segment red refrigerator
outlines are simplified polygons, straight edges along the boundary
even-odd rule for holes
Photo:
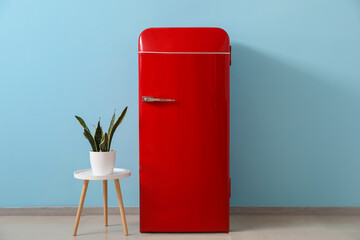
[[[230,189],[229,166],[229,70],[231,57],[228,34],[220,28],[148,28],[141,33],[138,44],[139,56],[139,119],[140,177],[140,232],[229,232],[229,205]]]

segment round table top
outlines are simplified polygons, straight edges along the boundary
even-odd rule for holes
[[[124,178],[131,176],[131,174],[130,170],[118,168],[114,168],[114,172],[112,173],[114,174],[101,176],[93,175],[92,170],[90,169],[79,170],[74,172],[74,178],[86,180],[108,180]]]

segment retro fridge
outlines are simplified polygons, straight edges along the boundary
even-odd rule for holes
[[[141,33],[138,44],[139,68],[139,114],[140,180],[140,232],[229,232],[229,205],[230,189],[229,166],[229,72],[231,57],[229,38],[226,32],[219,28],[148,28]]]

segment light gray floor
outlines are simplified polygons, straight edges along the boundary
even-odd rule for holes
[[[129,234],[126,238],[123,234],[120,215],[109,215],[109,227],[103,227],[103,216],[82,216],[80,222],[77,236],[73,238],[72,233],[75,216],[0,216],[0,240],[21,240],[25,239],[29,240],[34,239],[38,240],[77,239],[89,240],[94,239],[99,240],[126,239],[130,240],[134,239],[157,240],[179,240],[183,239],[206,240],[233,240],[237,239],[252,240],[258,240],[262,239],[271,240],[289,240],[293,239],[310,240],[334,240],[360,239],[360,216],[290,216],[234,215],[230,217],[230,222],[231,230],[229,234],[151,234],[139,234],[139,217],[136,215],[127,215]]]

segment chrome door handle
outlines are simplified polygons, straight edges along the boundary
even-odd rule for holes
[[[151,97],[147,97],[143,96],[142,98],[143,102],[173,102],[176,100],[174,99],[166,99]]]

